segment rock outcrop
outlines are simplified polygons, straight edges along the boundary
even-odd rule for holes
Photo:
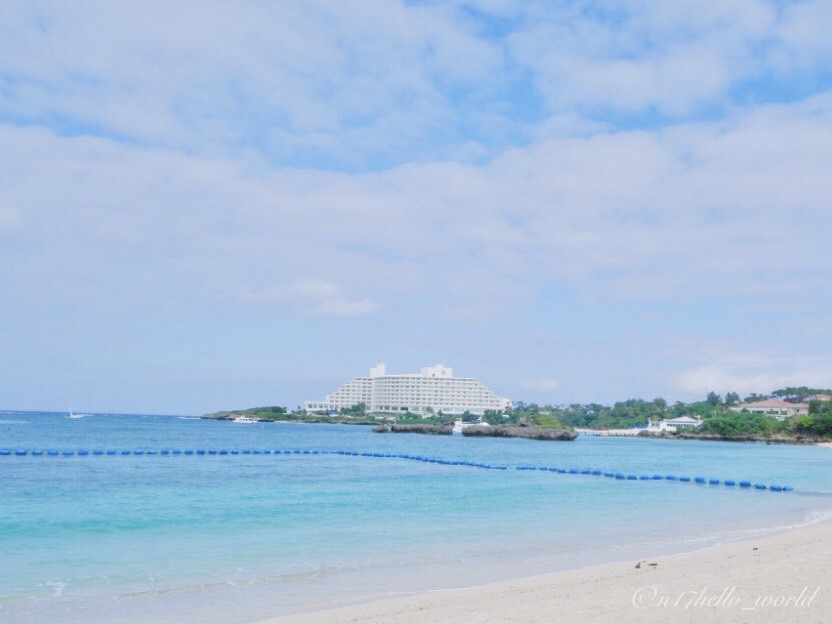
[[[466,436],[481,437],[500,437],[523,438],[541,440],[571,441],[576,439],[578,435],[575,431],[564,429],[547,429],[535,427],[525,427],[501,425],[495,426],[478,426],[467,427],[462,430],[462,435]]]
[[[452,435],[452,426],[450,425],[407,424],[394,424],[390,426],[390,431],[394,433],[417,433],[437,435]]]

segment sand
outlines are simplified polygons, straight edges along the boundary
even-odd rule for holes
[[[261,624],[533,624],[609,624],[768,623],[806,623],[829,624],[832,620],[832,523],[828,522],[759,538],[732,542],[694,553],[613,564],[467,589],[426,593],[330,610],[271,619]]]

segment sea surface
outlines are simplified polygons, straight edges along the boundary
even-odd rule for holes
[[[693,551],[721,542],[817,522],[832,516],[832,448],[590,437],[565,442],[373,433],[367,426],[280,424],[238,424],[173,416],[91,415],[75,420],[61,414],[0,411],[0,448],[12,451],[0,457],[0,622],[94,622],[243,624],[278,615],[427,590],[450,589],[615,561],[635,561],[657,555]],[[631,480],[568,472],[572,467],[644,475],[700,476],[793,486],[792,493],[657,479]],[[347,451],[418,456],[508,466],[507,470],[327,452],[275,454],[274,450]],[[205,455],[160,455],[159,449],[206,449]],[[31,455],[33,449],[73,450],[73,456]],[[523,465],[562,467],[567,473],[515,469]],[[219,454],[219,450],[260,450],[259,454]],[[93,449],[120,451],[118,455],[93,455]],[[135,449],[158,453],[136,455]]]

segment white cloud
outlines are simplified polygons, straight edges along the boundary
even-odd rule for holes
[[[10,233],[18,229],[22,224],[22,217],[19,211],[10,206],[0,206],[0,233]]]
[[[722,357],[711,363],[693,367],[680,372],[676,377],[675,382],[677,389],[700,397],[712,391],[722,394],[733,391],[745,395],[752,393],[764,394],[785,387],[804,386],[826,388],[832,387],[832,362],[827,358],[812,358],[784,355],[780,357],[755,355],[757,356],[730,356]]]
[[[555,378],[539,378],[537,379],[529,379],[520,382],[520,386],[525,389],[537,392],[547,392],[555,390],[560,384],[559,380]]]
[[[597,2],[590,11],[580,4],[531,5],[525,26],[507,36],[510,54],[521,65],[532,68],[535,81],[553,113],[580,109],[587,117],[602,116],[607,112],[640,113],[655,111],[681,119],[705,106],[723,107],[731,89],[738,84],[772,78],[791,80],[795,74],[806,74],[830,68],[829,38],[823,36],[823,25],[829,21],[829,4],[821,1],[788,3],[733,1],[705,3],[691,0],[676,2]]]
[[[254,2],[203,2],[197,15],[189,2],[173,2],[151,7],[133,2],[80,2],[68,7],[42,2],[7,2],[0,11],[0,73],[10,77],[0,95],[0,113],[35,124],[49,120],[73,133],[98,134],[207,154],[256,150],[280,161],[315,155],[343,162],[359,162],[365,153],[403,149],[424,135],[426,130],[446,125],[452,106],[441,85],[486,89],[500,73],[501,57],[498,47],[467,32],[455,16],[441,8],[377,1],[347,4],[323,0],[282,2],[277,5]]]
[[[510,151],[480,166],[445,163],[412,164],[383,172],[353,175],[297,170],[273,170],[258,160],[223,160],[124,145],[101,139],[65,138],[37,129],[0,127],[0,150],[17,155],[0,172],[6,203],[39,227],[19,232],[34,249],[84,246],[86,253],[59,252],[51,277],[70,271],[88,271],[114,281],[117,266],[144,277],[148,289],[181,282],[171,291],[235,296],[288,287],[299,276],[318,276],[343,291],[298,293],[320,314],[362,314],[395,303],[445,311],[450,317],[482,323],[511,309],[526,306],[543,287],[566,283],[590,296],[632,300],[711,297],[723,299],[805,297],[824,285],[832,257],[825,233],[832,224],[832,198],[825,163],[832,160],[832,94],[803,102],[739,111],[723,122],[682,124],[666,131],[605,133],[585,138],[553,138]],[[30,270],[50,261],[41,256]]]
[[[348,316],[365,315],[378,310],[378,304],[369,298],[356,298],[345,293],[341,287],[327,281],[316,279],[307,279],[295,283],[290,289],[290,296],[297,296],[307,303],[313,313],[341,316]]]

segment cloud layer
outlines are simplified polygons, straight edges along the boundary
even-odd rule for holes
[[[8,379],[44,378],[46,403],[76,390],[106,395],[90,378],[103,368],[107,383],[125,391],[123,407],[101,398],[102,409],[191,411],[256,400],[294,404],[323,391],[380,358],[403,370],[443,359],[460,372],[486,378],[499,394],[539,402],[621,398],[635,394],[693,397],[707,389],[765,391],[779,380],[819,384],[830,369],[829,305],[832,133],[832,50],[820,24],[830,22],[828,3],[723,2],[718,4],[631,2],[578,3],[490,1],[450,3],[208,2],[197,16],[184,3],[151,9],[135,3],[6,3],[0,11],[0,247],[4,324],[19,330],[2,347],[28,363]],[[183,395],[141,403],[164,379],[182,380]],[[116,350],[148,376],[136,393],[129,389],[130,366],[112,366]],[[88,361],[74,377],[60,371],[85,339]],[[16,406],[37,406],[38,382],[9,395]],[[737,367],[724,356],[757,357],[765,344],[766,365]],[[214,393],[188,407],[219,378],[249,380]],[[532,337],[545,333],[564,337],[548,346]],[[69,313],[56,320],[49,312],[57,307]]]

